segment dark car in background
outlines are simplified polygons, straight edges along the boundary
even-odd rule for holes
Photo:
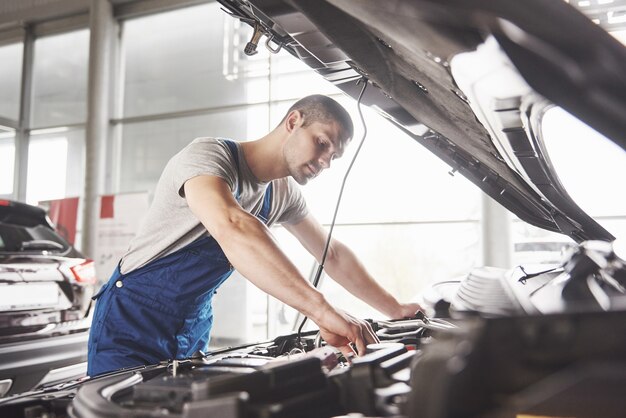
[[[9,200],[0,200],[0,396],[31,390],[37,386],[80,376],[85,374],[86,344],[90,322],[91,299],[96,285],[94,262],[87,259],[56,233],[45,211],[41,208]]]

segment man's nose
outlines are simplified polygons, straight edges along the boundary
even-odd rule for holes
[[[319,165],[324,169],[330,168],[332,160],[332,156],[330,155],[322,155],[319,159]]]

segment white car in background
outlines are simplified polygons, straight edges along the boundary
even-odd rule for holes
[[[96,282],[94,262],[87,259],[55,231],[45,211],[41,208],[14,201],[0,200],[0,397],[32,390],[38,387],[86,375],[86,344],[91,323],[90,313]]]

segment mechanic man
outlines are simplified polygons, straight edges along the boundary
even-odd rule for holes
[[[216,290],[235,269],[262,290],[301,312],[317,324],[325,341],[348,355],[352,342],[358,353],[363,355],[366,344],[378,341],[369,324],[333,307],[299,272],[280,249],[267,227],[278,222],[292,233],[317,260],[321,259],[327,233],[309,212],[296,183],[303,185],[330,166],[333,159],[341,157],[354,132],[350,115],[334,99],[315,94],[297,101],[274,130],[257,141],[239,143],[221,138],[197,138],[168,162],[157,185],[153,202],[140,229],[110,280],[94,298],[97,302],[89,341],[88,374],[93,376],[121,368],[191,357],[197,350],[206,350],[212,323],[211,299]],[[325,265],[328,274],[350,292],[387,316],[397,318],[413,316],[420,306],[416,304],[402,304],[375,282],[348,247],[336,240],[332,240]]]

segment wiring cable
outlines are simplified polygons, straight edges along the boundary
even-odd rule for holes
[[[321,260],[318,266],[316,274],[313,281],[313,287],[317,287],[324,269],[324,265],[330,244],[338,211],[345,186],[348,176],[364,143],[367,133],[367,126],[364,119],[361,107],[361,100],[368,83],[367,78],[363,77],[357,81],[357,85],[363,82],[363,86],[357,99],[357,108],[363,129],[363,134],[361,140],[344,176],[337,200],[332,220]],[[297,332],[297,345],[302,347],[301,340],[301,336],[302,330],[308,318],[305,316],[300,325]]]

